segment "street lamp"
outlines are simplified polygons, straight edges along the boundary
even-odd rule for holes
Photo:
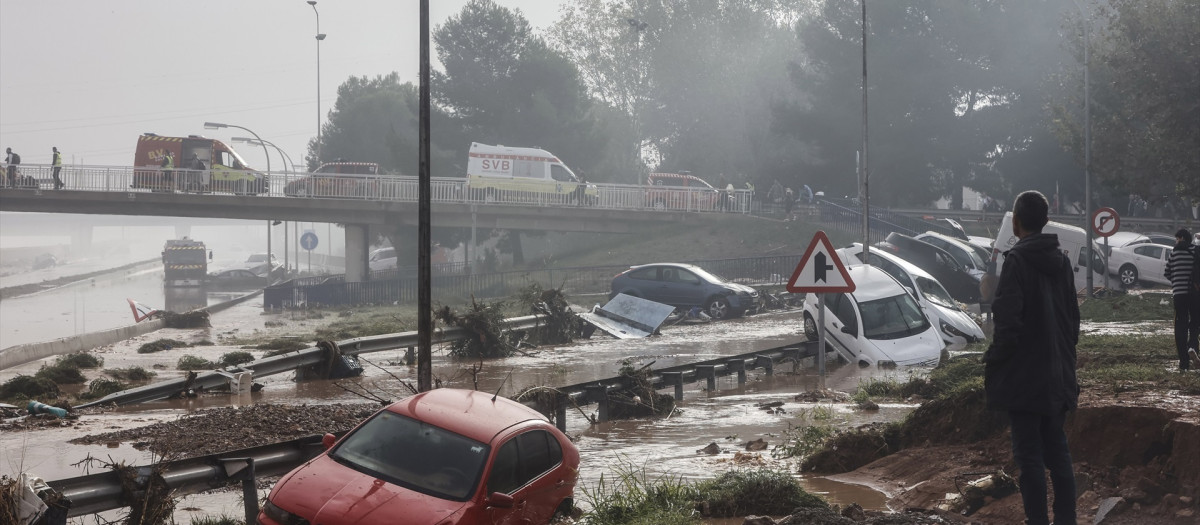
[[[278,152],[282,160],[286,161],[284,174],[288,174],[288,166],[293,166],[292,161],[286,152],[273,143],[269,141],[261,139],[246,137],[234,137],[230,140],[235,143],[245,143],[251,145],[265,145],[270,146]]]
[[[204,129],[213,129],[234,128],[243,130],[250,133],[256,137],[263,148],[267,166],[267,178],[264,179],[269,181],[269,175],[271,171],[270,164],[269,152],[266,148],[266,145],[258,135],[250,129],[240,126],[221,123],[209,122],[204,122]],[[270,221],[268,221],[267,252],[267,277],[269,282],[272,276],[271,274],[273,269],[271,255],[271,228]],[[269,185],[267,185],[267,191],[269,195],[270,190]]]
[[[317,135],[316,160],[318,165],[321,161],[321,122],[320,83],[320,42],[326,38],[326,35],[320,32],[319,25],[319,12],[316,6],[317,0],[307,0],[307,2],[313,9],[316,16],[316,30],[317,32],[315,37],[317,42],[316,46],[317,68],[317,123]]]
[[[1090,88],[1089,65],[1090,30],[1091,22],[1090,15],[1086,13],[1084,7],[1078,0],[1073,0],[1084,19],[1084,26],[1085,32],[1083,45],[1084,55],[1084,84],[1085,98],[1084,102],[1085,130],[1084,144],[1085,148],[1085,209],[1083,215],[1084,227],[1086,235],[1087,270],[1086,274],[1087,294],[1089,298],[1094,297],[1092,264],[1093,266],[1093,231],[1091,223],[1091,217],[1092,209],[1090,183]]]

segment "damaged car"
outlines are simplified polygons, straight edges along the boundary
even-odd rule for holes
[[[752,287],[732,282],[695,265],[676,263],[657,263],[630,267],[613,278],[609,298],[614,298],[620,293],[680,308],[700,307],[711,318],[720,320],[743,315],[758,308],[760,299],[759,292]]]
[[[920,306],[910,293],[886,272],[873,266],[861,264],[847,267],[847,272],[856,288],[853,293],[826,293],[824,303],[825,343],[844,360],[862,367],[936,366],[946,345]],[[803,324],[805,336],[811,341],[817,340],[819,314],[817,294],[810,293],[805,297]]]
[[[256,520],[260,525],[379,525],[399,523],[466,525],[485,523],[546,523],[572,513],[580,459],[577,447],[540,413],[517,402],[485,392],[443,388],[420,393],[383,408],[339,440],[331,433],[323,438],[326,451],[282,477],[273,488]]]

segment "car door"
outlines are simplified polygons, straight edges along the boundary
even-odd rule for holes
[[[552,472],[562,461],[562,451],[556,439],[543,429],[531,429],[511,437],[499,448],[488,478],[486,489],[488,495],[498,492],[511,495],[514,501],[512,509],[490,509],[492,522],[499,525],[548,524],[562,498],[558,493],[565,485],[565,479],[556,479]]]
[[[1133,250],[1133,258],[1139,274],[1139,279],[1165,285],[1171,284],[1164,276],[1167,252],[1170,252],[1166,246],[1151,244],[1137,246]]]
[[[676,281],[673,285],[678,298],[679,305],[690,306],[699,306],[704,304],[708,290],[704,285],[704,281],[699,276],[692,272],[682,268],[677,270],[675,275]]]
[[[826,329],[826,340],[847,362],[854,362],[859,351],[857,342],[858,326],[858,321],[853,300],[847,293],[826,294],[825,306],[827,310],[825,319]],[[842,331],[843,327],[847,328],[848,333]]]

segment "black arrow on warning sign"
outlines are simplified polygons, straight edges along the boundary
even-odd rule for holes
[[[823,252],[818,252],[813,258],[815,266],[814,269],[814,282],[828,282],[826,278],[826,272],[833,269],[833,265],[827,263],[826,256]]]

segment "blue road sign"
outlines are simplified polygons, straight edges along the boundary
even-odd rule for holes
[[[301,247],[310,252],[318,246],[318,236],[312,231],[305,231],[300,238],[300,243]]]

